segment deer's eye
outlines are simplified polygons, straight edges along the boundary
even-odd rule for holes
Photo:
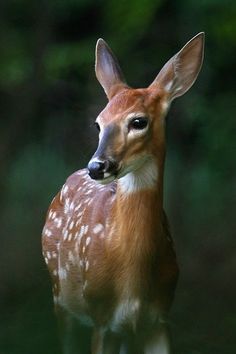
[[[94,125],[98,131],[99,133],[100,131],[100,127],[98,123],[96,122],[94,122]]]
[[[133,119],[132,119],[129,124],[129,129],[141,130],[146,128],[148,124],[148,119],[145,117],[138,117]]]

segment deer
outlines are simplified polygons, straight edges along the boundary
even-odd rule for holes
[[[115,55],[103,39],[97,40],[95,71],[97,79],[103,88],[109,101],[94,122],[99,134],[98,146],[86,168],[74,172],[67,180],[50,205],[42,235],[43,255],[52,279],[55,309],[68,317],[72,317],[88,328],[91,334],[90,353],[95,354],[170,354],[172,350],[168,320],[168,314],[173,300],[179,272],[173,240],[170,234],[167,218],[163,208],[164,165],[166,148],[165,127],[166,115],[173,100],[188,91],[195,81],[201,69],[204,53],[204,34],[202,31],[194,37],[176,54],[165,64],[152,83],[146,88],[133,89],[127,84]]]

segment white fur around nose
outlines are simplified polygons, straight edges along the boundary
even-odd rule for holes
[[[156,165],[153,159],[149,159],[144,163],[143,163],[141,167],[140,167],[134,171],[128,173],[123,177],[118,180],[118,183],[120,187],[122,192],[125,194],[134,193],[143,190],[151,189],[156,186],[158,175],[158,170]]]

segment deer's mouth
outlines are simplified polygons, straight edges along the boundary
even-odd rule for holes
[[[106,173],[105,171],[104,176],[102,179],[98,179],[96,180],[99,184],[106,185],[112,182],[117,179],[117,175],[112,174],[108,173]]]

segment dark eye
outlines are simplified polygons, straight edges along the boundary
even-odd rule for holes
[[[99,132],[100,132],[100,127],[98,123],[96,122],[94,122],[94,125]]]
[[[147,127],[148,123],[148,119],[145,117],[138,117],[131,120],[131,122],[129,124],[129,129],[141,130]]]

